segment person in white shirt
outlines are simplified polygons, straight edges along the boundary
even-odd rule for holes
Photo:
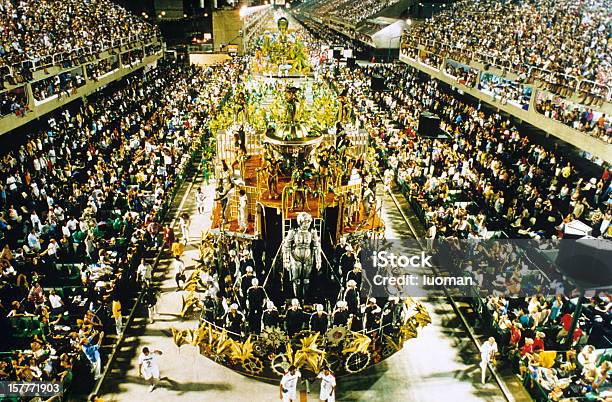
[[[280,383],[280,399],[284,402],[297,402],[297,388],[298,384],[301,374],[294,365],[291,365],[288,370],[283,376]]]
[[[204,214],[205,210],[205,194],[199,189],[198,189],[195,197],[196,199],[196,203],[197,209],[199,214]]]
[[[336,381],[335,377],[332,373],[327,366],[323,366],[322,371],[318,374],[317,378],[321,380],[321,384],[319,400],[327,402],[335,402],[335,395]]]
[[[47,249],[40,255],[47,255],[49,261],[55,262],[58,258],[57,254],[58,250],[58,246],[56,240],[54,239],[50,239],[48,246],[47,244]]]
[[[77,220],[73,217],[71,217],[67,222],[66,226],[70,231],[71,233],[75,231],[76,231],[79,221]]]
[[[61,314],[63,311],[64,307],[64,303],[60,296],[55,293],[55,290],[51,289],[49,292],[48,300],[51,306],[51,313],[54,314]]]
[[[6,181],[7,186],[10,191],[15,191],[17,190],[17,186],[15,177],[13,176],[9,176]]]
[[[481,354],[481,364],[480,362],[482,377],[481,375],[481,380],[482,384],[485,384],[486,375],[487,367],[490,362],[494,361],[496,353],[497,353],[498,349],[495,339],[493,337],[489,337],[489,339],[484,343],[482,345],[480,350]]]
[[[138,280],[146,286],[149,286],[151,282],[152,276],[152,268],[150,264],[146,263],[145,259],[143,257],[140,264],[137,269],[137,276]]]
[[[30,219],[31,222],[35,231],[37,232],[41,232],[42,230],[42,223],[40,219],[35,211],[34,210],[31,214]]]
[[[157,356],[162,355],[162,352],[158,350],[151,351],[146,347],[144,347],[138,359],[139,369],[140,374],[150,385],[149,391],[152,392],[157,384],[160,378],[160,372],[157,360]]]
[[[10,264],[10,262],[7,263],[6,262],[2,271],[2,276],[5,278],[16,276],[16,270]]]
[[[187,243],[189,239],[189,216],[186,214],[182,214],[180,217],[179,221],[179,225],[184,243],[187,244]]]
[[[34,229],[33,228],[27,238],[28,244],[29,247],[37,253],[41,251],[41,245],[38,237]]]
[[[31,185],[32,193],[34,198],[37,199],[40,197],[40,191],[36,182],[32,182]]]
[[[68,227],[66,223],[64,226],[63,224],[61,229],[62,231],[62,236],[70,237],[71,235],[70,229]]]

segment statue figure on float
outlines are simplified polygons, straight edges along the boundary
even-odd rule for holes
[[[295,296],[303,300],[309,286],[310,278],[313,267],[318,271],[321,269],[321,245],[319,237],[315,229],[311,227],[313,219],[307,212],[299,212],[297,219],[298,227],[289,231],[282,247],[284,268],[289,272],[289,277],[292,284]]]

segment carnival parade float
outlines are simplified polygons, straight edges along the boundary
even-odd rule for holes
[[[303,32],[287,30],[279,22],[280,32],[263,34],[259,47],[250,59],[251,73],[233,93],[211,125],[216,141],[216,191],[211,230],[203,233],[200,246],[200,264],[186,283],[182,317],[200,315],[200,327],[187,330],[172,330],[177,345],[191,344],[198,347],[201,354],[235,371],[266,381],[278,381],[291,364],[297,366],[305,377],[315,376],[325,364],[339,376],[357,373],[389,357],[401,349],[405,341],[417,336],[417,329],[430,323],[429,314],[417,300],[397,296],[373,299],[361,268],[364,251],[359,249],[364,239],[375,242],[384,232],[377,195],[375,158],[368,142],[368,133],[357,126],[346,93],[329,82],[313,76]]]

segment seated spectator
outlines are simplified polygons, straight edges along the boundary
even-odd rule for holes
[[[85,61],[85,56],[91,57],[92,51],[98,52],[118,43],[122,40],[142,38],[156,34],[156,28],[131,14],[121,7],[108,0],[69,0],[58,2],[49,2],[34,0],[15,2],[11,0],[0,0],[0,25],[7,28],[0,32],[0,41],[7,45],[0,48],[0,66],[12,66],[28,60],[32,68],[35,61],[44,64],[51,62],[54,55],[63,54],[64,68],[78,60]],[[23,74],[25,79],[30,79],[27,69]],[[27,18],[28,23],[18,23]]]

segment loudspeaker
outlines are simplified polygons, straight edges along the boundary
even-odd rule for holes
[[[349,68],[354,68],[356,64],[356,59],[352,57],[348,57],[350,58],[347,58],[346,66]]]
[[[385,91],[386,89],[384,77],[373,75],[371,79],[371,90],[376,92],[377,91]]]
[[[342,50],[340,49],[334,49],[333,52],[333,58],[336,59],[340,59],[342,56]]]
[[[436,115],[429,112],[424,112],[420,115],[418,127],[417,131],[420,136],[425,137],[432,137],[437,138],[439,134],[440,130],[440,118]]]

